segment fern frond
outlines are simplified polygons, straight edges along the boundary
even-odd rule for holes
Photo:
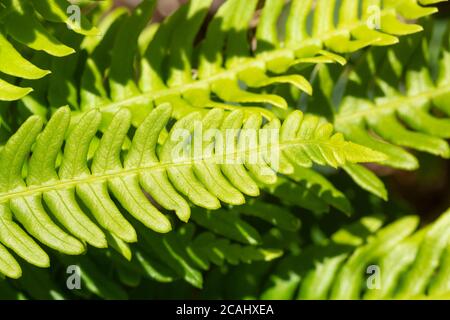
[[[42,131],[43,122],[40,117],[32,116],[6,144],[0,154],[0,224],[0,241],[30,263],[42,267],[48,266],[49,260],[46,254],[14,221],[20,222],[28,233],[49,247],[70,255],[77,255],[85,251],[85,242],[99,248],[106,247],[107,243],[120,250],[128,250],[126,244],[137,240],[136,231],[121,213],[117,203],[132,216],[154,231],[164,233],[171,230],[171,222],[147,198],[147,193],[163,208],[175,212],[182,221],[187,221],[191,215],[188,200],[197,206],[212,210],[218,209],[222,202],[237,206],[245,202],[244,195],[255,196],[259,194],[258,184],[267,185],[277,183],[277,173],[289,172],[292,165],[311,166],[313,162],[334,167],[349,163],[379,161],[385,157],[381,154],[345,141],[341,134],[333,134],[331,125],[314,117],[305,116],[299,111],[292,112],[282,124],[276,119],[262,126],[262,116],[253,115],[245,119],[242,110],[226,114],[220,109],[213,109],[203,117],[198,113],[192,113],[173,124],[164,142],[157,148],[161,135],[172,115],[170,105],[162,105],[152,112],[136,131],[122,162],[122,152],[131,124],[131,114],[125,108],[115,115],[98,143],[91,144],[102,123],[102,114],[96,110],[89,112],[70,127],[70,112],[68,108],[60,108]],[[11,260],[5,253],[1,270],[9,276],[17,277],[7,262]],[[275,139],[269,140],[262,134],[267,128],[275,132]],[[253,132],[256,139],[248,144],[246,131]],[[283,164],[277,167],[274,156],[278,154]],[[52,221],[51,214],[68,232],[63,230]],[[91,147],[96,148],[88,164],[88,155]],[[197,136],[196,129],[200,124],[204,130]],[[214,128],[219,135],[207,137]],[[205,149],[198,152],[199,139]],[[97,223],[85,214],[87,210]],[[213,142],[213,149],[207,148]]]
[[[450,292],[448,263],[450,250],[450,211],[446,211],[436,222],[416,231],[419,221],[415,215],[402,218],[381,229],[372,235],[369,235],[381,226],[379,218],[365,217],[366,223],[357,222],[351,229],[341,230],[332,236],[329,244],[307,248],[303,254],[289,259],[272,277],[272,283],[267,286],[262,298],[276,298],[289,299],[294,298],[298,288],[297,298],[302,299],[409,299],[429,296],[434,297],[444,296]],[[288,280],[279,278],[278,273],[289,269],[296,276],[291,278],[291,284],[287,284]],[[370,278],[375,275],[376,279],[372,283]],[[366,228],[369,221],[371,226]]]
[[[322,115],[333,121],[338,132],[342,132],[347,139],[384,153],[388,156],[383,165],[406,170],[416,169],[419,165],[415,156],[404,147],[430,153],[446,158],[450,157],[450,147],[445,140],[450,137],[448,98],[450,90],[448,78],[449,32],[448,21],[427,23],[427,33],[409,37],[396,46],[386,50],[373,48],[363,55],[357,56],[349,67],[343,71],[327,66],[317,67],[314,86],[317,90],[316,95],[307,101],[308,112]],[[387,193],[383,183],[375,174],[362,166],[352,164],[342,167],[360,186],[383,199],[387,199]]]
[[[73,31],[83,35],[93,35],[97,34],[96,28],[91,26],[84,16],[79,13],[80,23],[75,22],[69,15],[71,3],[65,0],[32,1],[18,0],[2,0],[0,4],[0,72],[7,75],[24,79],[39,79],[47,75],[51,71],[42,69],[35,65],[28,59],[24,57],[23,50],[17,48],[16,42],[36,51],[43,51],[52,56],[61,57],[75,53],[74,49],[60,42],[45,26],[42,22],[50,22],[64,24]],[[33,89],[29,87],[25,88],[17,86],[3,78],[0,82],[0,100],[7,101],[18,100],[30,93]]]
[[[174,283],[183,284],[178,281],[183,279],[190,285],[198,288],[202,287],[204,274],[216,266],[223,267],[241,264],[249,264],[255,261],[271,261],[281,256],[281,250],[252,245],[245,245],[233,242],[209,231],[198,230],[193,223],[183,226],[168,235],[149,234],[144,228],[142,241],[131,248],[133,252],[133,257],[130,262],[111,249],[101,250],[91,250],[85,255],[77,257],[57,254],[54,268],[66,268],[74,265],[82,278],[82,284],[79,290],[68,290],[60,283],[54,280],[54,272],[38,268],[28,265],[24,266],[24,276],[17,281],[0,280],[0,294],[10,295],[19,294],[35,299],[67,299],[71,297],[113,299],[126,299],[130,296],[127,287],[136,288],[150,280],[159,283]],[[112,271],[106,276],[102,269],[106,267]],[[10,288],[11,283],[15,288]]]
[[[79,101],[66,101],[73,109],[85,111],[95,107],[112,116],[120,108],[129,108],[133,115],[133,124],[138,125],[148,113],[152,104],[172,103],[177,118],[200,108],[219,108],[231,110],[244,106],[263,115],[269,120],[275,116],[266,106],[288,109],[287,101],[280,95],[268,92],[271,86],[278,84],[289,84],[311,94],[311,86],[304,76],[296,68],[318,63],[334,62],[345,63],[345,59],[335,54],[353,52],[369,45],[385,46],[397,42],[397,36],[421,31],[420,25],[402,23],[399,17],[416,18],[434,13],[436,8],[420,6],[425,1],[377,2],[345,1],[339,6],[337,1],[304,1],[296,0],[286,3],[282,0],[266,1],[261,11],[254,44],[248,39],[252,29],[251,22],[257,11],[257,0],[242,1],[230,0],[225,2],[207,25],[205,35],[201,34],[200,30],[205,21],[212,0],[194,0],[187,3],[160,25],[146,26],[152,15],[154,1],[146,0],[128,17],[123,7],[112,11],[99,24],[102,36],[86,38],[81,47],[88,55],[77,54],[78,64],[85,66],[80,85],[76,87],[75,98],[80,97]],[[367,25],[371,17],[370,9],[377,6],[380,10],[381,26],[379,30],[370,29]],[[76,76],[73,70],[71,74],[55,77],[55,82],[66,83]],[[307,18],[311,14],[314,26],[309,30]],[[338,23],[334,23],[334,11],[340,11]],[[51,107],[61,107],[62,100],[55,104],[50,102]]]
[[[431,52],[430,43],[432,35],[437,34],[430,29],[429,37],[422,37],[410,38],[395,48],[388,50],[385,55],[377,54],[370,55],[350,77],[350,84],[335,120],[337,130],[344,133],[346,138],[387,154],[388,158],[382,163],[392,167],[410,170],[418,168],[418,162],[414,156],[400,147],[405,147],[429,153],[446,158],[450,158],[450,148],[445,139],[450,138],[450,110],[449,106],[450,88],[450,74],[449,69],[450,63],[449,30],[448,23],[440,24],[436,22],[434,26],[435,31],[444,27],[445,31],[437,57]],[[366,76],[370,72],[377,88],[382,94],[372,99],[367,99],[367,82],[361,81]],[[436,58],[438,62],[438,75],[434,79],[432,70]],[[375,70],[370,70],[366,62],[377,66]],[[375,137],[369,131],[373,131],[379,138]]]

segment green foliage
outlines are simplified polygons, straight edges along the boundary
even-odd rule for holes
[[[434,13],[436,8],[419,6],[417,1],[386,1],[381,5],[380,1],[366,1],[359,3],[345,0],[338,8],[338,1],[320,2],[315,6],[312,1],[295,0],[288,4],[281,0],[267,1],[262,10],[260,21],[256,29],[256,44],[249,43],[248,36],[258,0],[245,1],[229,0],[219,10],[208,24],[206,35],[198,35],[200,28],[204,22],[212,0],[192,1],[185,5],[159,26],[145,27],[152,15],[154,1],[146,0],[130,15],[122,8],[114,9],[98,23],[99,35],[86,37],[79,46],[78,52],[72,56],[68,64],[54,66],[57,73],[52,77],[48,93],[41,91],[30,99],[25,100],[25,107],[35,114],[37,108],[41,112],[49,105],[56,108],[68,104],[74,109],[85,110],[96,107],[105,113],[113,114],[120,108],[127,107],[132,111],[134,123],[138,124],[149,111],[149,106],[170,102],[179,118],[195,108],[213,108],[235,109],[237,104],[246,105],[250,110],[260,112],[270,119],[274,115],[265,108],[261,108],[261,104],[287,110],[288,104],[282,95],[264,92],[277,84],[288,83],[311,95],[312,89],[306,78],[297,71],[311,64],[337,61],[344,64],[345,60],[331,52],[347,53],[356,51],[369,45],[384,46],[398,42],[397,37],[422,30],[419,25],[402,23],[398,16],[414,19]],[[368,27],[374,5],[380,5],[381,30],[373,30]],[[334,10],[339,11],[338,24],[334,23]],[[277,33],[278,23],[283,23],[282,34]],[[427,4],[440,1],[420,1]],[[307,17],[312,14],[312,23]],[[85,67],[77,70],[76,65]],[[236,11],[241,14],[236,18]],[[74,82],[75,78],[82,81]]]
[[[339,230],[325,244],[308,247],[299,255],[286,258],[280,262],[279,266],[271,276],[261,295],[262,298],[271,299],[386,299],[437,298],[444,298],[450,291],[448,279],[449,273],[448,265],[450,242],[449,224],[450,211],[446,211],[435,223],[416,231],[419,220],[417,216],[408,216],[400,219],[379,230],[378,229],[382,223],[378,217],[366,217],[348,228]],[[373,287],[368,286],[369,282]]]
[[[171,231],[171,222],[147,199],[147,194],[163,208],[175,212],[180,220],[187,222],[190,216],[190,208],[188,201],[197,206],[212,210],[219,209],[221,202],[238,206],[245,202],[244,195],[256,196],[260,193],[258,184],[269,185],[277,182],[277,172],[293,173],[292,165],[311,166],[313,162],[325,165],[335,166],[352,163],[384,160],[383,155],[343,140],[341,134],[333,134],[331,125],[314,117],[304,117],[300,111],[292,112],[282,124],[276,119],[262,127],[262,117],[254,115],[244,120],[244,112],[236,111],[226,114],[222,109],[213,109],[203,117],[198,113],[192,113],[173,124],[165,141],[158,146],[161,135],[172,115],[171,106],[163,105],[154,110],[137,129],[126,153],[122,153],[131,125],[131,114],[125,109],[115,115],[100,140],[94,139],[102,121],[101,113],[94,110],[85,114],[70,130],[70,112],[68,108],[59,109],[41,132],[42,120],[37,116],[29,118],[0,151],[1,221],[0,241],[30,263],[42,267],[49,266],[48,257],[13,220],[13,215],[33,237],[49,247],[69,255],[76,255],[85,252],[84,242],[99,248],[107,247],[107,237],[102,229],[113,238],[109,244],[119,249],[122,242],[137,242],[136,230],[123,216],[119,206],[144,225],[157,232],[164,233]],[[229,136],[227,130],[233,129],[262,131],[265,127],[278,129],[274,142],[260,137],[248,146],[244,134]],[[20,269],[3,248],[1,272],[13,278],[20,277]],[[210,129],[216,129],[223,139],[223,149],[218,145],[219,137],[207,138]],[[198,139],[204,145],[216,143],[212,150],[205,149],[196,154],[196,146]],[[279,154],[281,165],[277,167],[268,153]],[[209,224],[222,228],[218,213]],[[49,212],[69,233],[64,232],[49,216]],[[196,136],[195,129],[199,124],[205,131]],[[189,136],[178,136],[180,130],[186,130]],[[99,226],[93,223],[89,216],[93,217]],[[177,150],[181,143],[183,152]],[[252,163],[253,153],[257,161]],[[27,175],[22,175],[24,167]]]
[[[416,170],[419,165],[413,149],[450,159],[449,85],[450,55],[448,22],[425,18],[437,11],[432,5],[443,0],[291,0],[226,0],[215,13],[210,11],[212,0],[190,0],[160,24],[151,22],[156,0],[144,0],[132,11],[106,1],[91,6],[88,0],[79,25],[70,19],[69,2],[62,0],[0,0],[0,111],[2,144],[0,151],[0,299],[55,299],[88,298],[117,299],[201,296],[207,298],[339,299],[448,298],[450,266],[450,211],[418,230],[418,216],[383,217],[372,213],[397,211],[396,198],[386,205],[360,188],[386,201],[389,192],[376,173],[360,163],[373,162],[396,169]],[[66,289],[67,267],[75,265],[81,273],[82,289],[73,291]],[[369,290],[369,275],[380,268],[381,290]],[[361,187],[345,185],[346,174]]]
[[[406,38],[398,45],[386,50],[376,48],[353,58],[349,66],[342,72],[336,68],[319,66],[317,71],[316,86],[320,92],[308,102],[307,111],[323,115],[333,122],[337,131],[342,132],[347,139],[388,155],[382,164],[396,169],[409,170],[417,169],[419,165],[417,158],[405,148],[426,152],[446,158],[450,158],[450,148],[446,139],[450,138],[449,99],[449,25],[447,21],[434,22],[427,21],[427,32]],[[383,198],[387,197],[386,190],[380,180],[365,168],[355,165],[349,165],[344,168],[362,187]]]
[[[450,114],[449,95],[450,73],[448,69],[450,56],[449,45],[450,32],[449,23],[439,24],[431,24],[427,31],[428,35],[411,37],[397,46],[384,52],[371,52],[359,62],[351,74],[347,91],[335,119],[335,124],[340,132],[345,133],[346,137],[384,153],[390,157],[382,163],[397,168],[411,170],[417,168],[418,162],[411,154],[395,145],[431,153],[446,158],[450,158],[450,147],[444,139],[450,138]],[[438,36],[439,50],[432,47],[431,39],[433,35]],[[372,130],[388,144],[382,142],[369,134],[367,130]],[[360,80],[370,74],[373,88],[369,87],[367,81]],[[437,76],[433,77],[432,72],[437,60]],[[370,92],[375,92],[375,97],[370,99]]]
[[[68,19],[67,8],[71,4],[64,0],[35,1],[17,0],[2,0],[0,3],[0,46],[2,49],[0,52],[0,72],[7,75],[24,79],[40,79],[51,72],[48,70],[44,70],[35,65],[23,56],[23,54],[15,47],[20,47],[19,43],[33,50],[43,51],[50,55],[57,57],[62,57],[75,53],[74,49],[62,43],[44,26],[43,21],[56,23],[65,24],[74,31],[83,35],[87,35],[91,36],[96,34],[97,30],[91,26],[84,16],[80,15],[81,21],[80,25],[72,19]],[[29,87],[23,88],[10,83],[4,78],[0,78],[0,100],[10,101],[19,99],[30,93],[33,89]]]

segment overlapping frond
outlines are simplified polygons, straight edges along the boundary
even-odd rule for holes
[[[405,170],[414,170],[419,166],[418,161],[410,150],[416,150],[426,152],[446,158],[450,157],[450,149],[446,139],[450,138],[449,99],[450,89],[448,80],[449,52],[449,32],[448,21],[427,22],[427,32],[406,38],[399,45],[385,49],[372,48],[362,55],[354,57],[351,65],[343,71],[336,68],[321,66],[317,68],[314,86],[317,90],[316,95],[307,101],[307,111],[324,116],[334,123],[337,131],[342,132],[347,139],[384,153],[388,156],[383,165]],[[382,181],[366,168],[356,165],[348,165],[343,168],[360,186],[382,198],[387,199],[387,193]]]
[[[375,52],[364,59],[351,75],[349,86],[335,119],[337,130],[344,133],[347,138],[387,154],[388,158],[383,164],[407,170],[416,169],[418,165],[416,158],[402,147],[426,152],[446,158],[450,158],[450,148],[445,139],[450,138],[450,66],[449,29],[447,22],[436,23],[428,29],[428,36],[411,37],[398,46],[382,54]],[[369,98],[372,83],[377,90],[373,99]],[[366,80],[367,74],[371,74],[370,81]],[[432,40],[434,34],[440,41]],[[433,70],[437,70],[437,75],[433,75]]]
[[[169,134],[162,134],[173,113],[170,105],[162,105],[153,111],[136,131],[131,143],[128,138],[131,122],[131,113],[124,108],[115,115],[100,140],[95,139],[103,120],[100,111],[92,110],[70,126],[70,112],[68,108],[59,109],[42,131],[42,119],[37,116],[31,117],[6,144],[0,153],[1,218],[0,241],[30,263],[43,267],[49,266],[49,258],[27,234],[28,233],[49,247],[70,255],[76,255],[85,251],[85,243],[102,248],[108,243],[120,251],[127,250],[126,244],[137,240],[136,231],[122,214],[122,209],[153,231],[164,233],[171,230],[170,219],[151,203],[147,196],[163,208],[175,212],[182,222],[190,218],[190,203],[211,210],[219,209],[221,202],[237,206],[245,202],[244,195],[255,196],[259,195],[259,185],[271,185],[277,182],[277,172],[290,174],[293,164],[309,167],[314,163],[336,167],[348,163],[379,161],[385,157],[381,154],[343,140],[342,135],[333,133],[332,126],[318,118],[305,116],[300,111],[292,112],[282,124],[277,119],[262,125],[262,117],[256,114],[246,118],[241,110],[227,113],[220,109],[213,109],[202,117],[200,113],[192,113],[178,121],[170,129]],[[2,246],[2,271],[11,277],[20,277],[20,268]],[[267,139],[269,129],[274,139]],[[20,222],[27,233],[14,222]],[[163,145],[157,144],[166,135]],[[128,144],[126,155],[121,152]],[[52,219],[56,220],[66,231],[57,225]]]
[[[73,11],[80,8],[65,0],[32,1],[20,0],[1,0],[0,5],[0,71],[4,76],[0,77],[0,101],[11,101],[20,99],[32,91],[32,87],[22,87],[15,84],[16,78],[23,79],[39,79],[47,75],[51,71],[42,69],[34,64],[25,56],[26,50],[22,46],[38,51],[43,51],[51,56],[62,57],[75,53],[74,49],[62,43],[46,28],[45,23],[50,22],[64,24],[77,33],[89,36],[97,34],[97,30],[87,21],[85,16],[79,12]]]
[[[149,111],[149,106],[168,102],[173,105],[177,118],[198,108],[220,108],[232,110],[244,105],[268,118],[274,117],[267,106],[287,109],[287,102],[281,95],[268,93],[267,89],[276,84],[290,84],[307,93],[312,93],[310,84],[297,68],[312,64],[337,61],[343,64],[346,60],[335,54],[352,52],[370,45],[389,45],[397,42],[397,36],[413,33],[422,30],[419,25],[401,23],[400,16],[413,19],[432,14],[437,9],[419,5],[435,3],[440,1],[345,1],[339,5],[336,1],[301,1],[267,0],[260,9],[257,0],[242,1],[227,0],[211,18],[207,19],[212,0],[200,0],[190,1],[161,24],[146,26],[152,16],[154,1],[146,0],[131,14],[122,8],[111,11],[99,24],[101,37],[86,37],[80,49],[87,51],[87,56],[81,53],[69,63],[84,67],[80,86],[72,83],[76,70],[67,69],[65,73],[56,75],[52,78],[62,90],[70,94],[70,98],[65,101],[49,98],[52,108],[67,104],[75,109],[86,110],[99,107],[103,112],[113,114],[120,108],[127,107],[133,112],[133,121],[138,125]],[[380,29],[370,28],[374,15],[382,21]],[[251,22],[259,15],[258,25],[255,29]],[[339,18],[334,22],[334,11],[339,11]],[[254,30],[256,37],[251,36]]]
[[[249,272],[257,277],[251,281],[262,281],[267,284],[258,283],[255,288],[263,299],[447,299],[450,293],[449,280],[449,256],[450,252],[449,215],[449,210],[431,224],[418,229],[419,220],[417,216],[406,216],[384,227],[384,216],[366,216],[355,223],[341,228],[326,241],[305,248],[299,253],[288,255],[277,261],[278,266],[265,277],[259,279],[260,265],[249,264]],[[214,232],[197,231],[193,224],[189,224],[172,233],[165,235],[143,232],[143,240],[133,247],[133,258],[129,263],[112,250],[105,250],[101,252],[89,252],[86,256],[78,257],[58,255],[59,264],[63,266],[76,265],[82,275],[83,283],[82,290],[76,290],[75,294],[85,298],[124,299],[129,298],[129,288],[138,288],[143,285],[147,288],[147,296],[153,295],[145,279],[163,283],[172,283],[182,278],[191,285],[201,288],[203,281],[203,272],[210,269],[212,264],[222,266],[226,262],[232,265],[241,262],[269,261],[278,257],[282,251],[267,248],[267,244],[262,246],[233,243]],[[0,280],[1,293],[7,298],[63,299],[72,294],[59,283],[55,282],[50,272],[27,265],[25,276],[13,284]],[[99,266],[108,266],[120,282],[111,276],[106,277]],[[225,295],[223,280],[235,278],[236,274],[232,273],[222,279],[218,286]],[[235,269],[246,276],[244,265]],[[236,290],[246,292],[245,287],[237,286]],[[236,231],[240,226],[234,225]]]
[[[397,36],[421,31],[420,25],[402,23],[398,17],[417,18],[436,12],[434,8],[421,6],[417,1],[391,2],[346,1],[342,3],[325,1],[267,1],[261,9],[257,8],[257,0],[246,1],[228,0],[203,28],[212,0],[190,1],[160,25],[146,26],[152,15],[154,1],[146,0],[129,16],[123,7],[112,11],[98,24],[101,36],[85,38],[80,48],[88,53],[79,53],[55,68],[61,71],[51,76],[47,95],[42,93],[20,102],[33,113],[45,114],[48,106],[56,108],[66,104],[81,114],[93,108],[99,108],[110,120],[116,111],[125,108],[132,111],[132,124],[138,126],[153,107],[169,101],[174,108],[176,119],[202,108],[240,109],[244,105],[246,111],[260,114],[269,120],[274,118],[273,108],[288,109],[288,104],[283,94],[271,90],[272,85],[283,84],[292,85],[310,94],[312,89],[301,70],[306,65],[337,61],[341,63],[346,61],[332,52],[343,53],[353,52],[368,45],[385,45],[397,43]],[[365,176],[371,176],[370,172],[355,166],[345,166],[346,171],[361,185],[383,198],[387,198],[387,193],[381,182],[374,177],[367,183]],[[261,13],[258,22],[255,41],[249,39],[254,29],[251,22],[257,13]],[[374,17],[380,18],[378,27],[371,24]],[[335,11],[340,13],[336,23],[332,17]],[[82,74],[76,66],[84,66]],[[179,33],[179,29],[186,30],[186,35]],[[200,34],[200,30],[206,29],[206,34]],[[80,78],[80,84],[73,80]]]
[[[40,269],[29,265],[23,266],[24,276],[16,281],[0,280],[0,297],[12,299],[20,294],[25,298],[42,299],[66,299],[72,296],[86,298],[119,299],[129,299],[129,288],[136,288],[149,282],[162,284],[175,283],[180,280],[184,280],[191,286],[199,288],[203,285],[203,274],[214,266],[223,267],[227,265],[249,264],[255,261],[270,261],[277,258],[282,254],[281,250],[269,249],[259,245],[252,245],[233,242],[228,239],[208,231],[201,230],[197,231],[194,224],[188,224],[167,235],[150,234],[145,232],[141,242],[131,247],[133,258],[128,261],[111,249],[99,251],[89,251],[86,255],[74,257],[63,255],[57,255],[55,263],[57,267],[75,266],[82,278],[81,288],[71,292],[64,287],[64,283],[58,282],[50,270]],[[102,266],[111,270],[111,274],[107,277],[102,270]]]
[[[326,245],[318,245],[307,248],[304,252],[281,263],[278,269],[271,277],[262,297],[276,299],[401,299],[426,298],[445,299],[450,293],[449,270],[450,236],[450,211],[446,211],[436,222],[416,231],[419,221],[417,216],[404,217],[379,230],[383,222],[379,217],[366,217],[348,229],[343,229],[334,234]],[[290,277],[282,276],[290,271]]]
[[[262,243],[259,233],[235,213],[230,210],[217,211],[217,216],[209,214],[206,210],[198,209],[194,211],[195,221],[204,221],[197,226],[193,223],[185,225],[168,234],[151,233],[142,226],[136,225],[141,238],[140,242],[128,247],[131,254],[127,257],[112,249],[90,250],[83,256],[56,255],[53,268],[75,266],[82,279],[82,288],[71,293],[63,284],[56,281],[52,271],[38,268],[30,265],[23,265],[24,276],[14,281],[0,280],[0,296],[11,298],[19,293],[24,296],[35,299],[66,299],[74,294],[85,298],[94,297],[106,299],[125,299],[129,297],[127,290],[123,287],[135,288],[149,281],[165,284],[183,280],[190,285],[198,288],[202,287],[204,274],[215,266],[223,267],[260,261],[270,261],[281,256],[283,251],[279,248],[274,249]],[[256,202],[244,207],[245,215],[251,215],[276,226],[283,230],[297,230],[300,224],[298,219],[291,214],[284,208],[272,205],[262,214],[259,209],[267,204],[262,202],[255,206]],[[112,270],[108,277],[101,270],[102,266]]]

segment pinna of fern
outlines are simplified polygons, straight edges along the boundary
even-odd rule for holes
[[[139,124],[150,110],[149,106],[168,102],[172,104],[177,118],[198,108],[213,108],[235,109],[242,105],[246,106],[248,111],[256,111],[268,118],[273,118],[273,114],[265,106],[287,109],[287,103],[282,96],[265,92],[269,86],[279,83],[289,83],[310,94],[312,89],[305,77],[295,70],[297,65],[339,61],[344,64],[345,60],[333,53],[353,52],[369,45],[389,45],[397,42],[397,36],[413,33],[422,30],[419,25],[402,23],[397,16],[414,19],[431,14],[437,9],[419,5],[435,3],[439,1],[343,1],[339,7],[336,1],[309,1],[295,0],[287,3],[283,0],[265,0],[256,30],[256,46],[247,39],[251,29],[251,22],[257,9],[257,0],[242,1],[228,0],[223,4],[206,25],[206,19],[212,0],[191,0],[159,25],[147,25],[152,15],[154,1],[145,0],[129,16],[123,8],[115,9],[99,22],[100,37],[86,37],[80,47],[87,55],[78,52],[76,57],[65,63],[84,67],[83,75],[77,76],[74,69],[66,66],[65,71],[54,75],[49,81],[58,84],[58,89],[70,94],[63,102],[58,97],[58,90],[51,90],[45,95],[36,95],[36,101],[26,101],[23,105],[33,112],[36,102],[45,110],[48,103],[55,108],[68,104],[74,109],[84,111],[95,107],[111,115],[121,108],[128,107],[133,115],[133,124]],[[378,5],[380,9],[381,29],[373,30],[366,25],[370,15],[370,7]],[[334,10],[340,11],[338,22],[334,22]],[[200,34],[203,24],[207,30],[205,35]],[[309,15],[314,23],[309,28]],[[73,82],[81,76],[80,83]]]
[[[282,124],[276,119],[262,126],[262,116],[255,115],[245,118],[242,111],[227,113],[220,109],[213,109],[203,117],[198,113],[192,113],[173,124],[167,139],[157,148],[161,133],[172,115],[172,107],[163,105],[152,111],[136,132],[122,163],[121,155],[131,124],[131,113],[125,109],[116,114],[96,146],[91,142],[98,132],[102,119],[101,113],[95,109],[87,113],[68,131],[71,112],[66,108],[59,109],[41,132],[43,121],[39,116],[31,117],[9,140],[0,152],[1,216],[0,241],[30,263],[43,267],[49,264],[48,257],[28,235],[28,233],[49,247],[70,255],[77,255],[85,251],[85,242],[96,247],[106,247],[107,243],[120,247],[121,242],[136,242],[136,231],[123,215],[111,196],[132,216],[152,230],[165,233],[171,230],[171,224],[167,216],[162,213],[148,200],[144,190],[163,208],[175,212],[182,222],[190,218],[190,203],[211,210],[217,209],[224,203],[239,205],[245,202],[244,195],[255,196],[259,194],[259,185],[270,185],[277,181],[277,173],[290,172],[292,164],[311,166],[313,162],[334,167],[348,163],[379,161],[385,157],[381,154],[343,140],[341,134],[332,134],[332,126],[316,117],[303,116],[299,111],[292,112]],[[195,141],[192,136],[196,121],[208,129],[218,129],[220,133],[232,129],[260,131],[265,128],[277,129],[276,147],[280,153],[280,165],[276,166],[263,150],[269,141],[257,137],[256,145],[245,151],[243,162],[227,163],[218,162],[219,149],[207,150],[199,156],[193,152]],[[20,267],[2,246],[2,272],[11,277],[20,277]],[[173,153],[180,143],[175,136],[181,128],[191,133],[182,140],[191,151],[180,161]],[[227,142],[240,148],[242,141],[237,131]],[[201,136],[203,143],[218,140],[205,134]],[[256,152],[258,161],[250,162],[249,152]],[[91,146],[95,149],[92,161],[88,163],[88,156]],[[68,232],[63,231],[50,217],[50,213]],[[26,232],[15,223],[20,221]],[[64,143],[63,156],[58,156]],[[22,176],[25,167],[26,176]]]

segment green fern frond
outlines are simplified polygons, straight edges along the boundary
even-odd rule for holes
[[[0,152],[0,224],[0,241],[30,263],[42,267],[48,266],[49,260],[46,254],[14,221],[20,222],[28,233],[49,247],[70,255],[78,255],[85,251],[85,242],[95,247],[104,248],[108,243],[119,251],[128,250],[126,244],[137,240],[136,231],[121,213],[118,205],[153,231],[164,233],[171,230],[171,222],[147,198],[147,193],[163,208],[175,212],[182,222],[190,218],[190,208],[188,200],[197,206],[212,210],[219,209],[221,202],[238,206],[245,202],[244,195],[255,196],[259,194],[259,186],[277,183],[277,172],[289,174],[293,164],[309,167],[314,163],[336,167],[349,163],[379,161],[384,159],[383,155],[352,143],[346,142],[340,134],[333,134],[331,125],[315,117],[305,116],[299,111],[292,112],[282,124],[276,119],[262,126],[262,117],[256,114],[245,119],[242,110],[226,114],[222,109],[213,109],[203,117],[198,113],[191,113],[174,124],[162,145],[158,146],[161,135],[172,115],[171,106],[163,105],[153,111],[136,131],[126,154],[121,155],[131,124],[131,114],[125,108],[114,116],[99,142],[91,144],[102,123],[102,115],[97,109],[87,113],[69,128],[71,120],[69,108],[60,108],[42,131],[43,120],[33,115],[11,138]],[[4,253],[1,270],[13,278],[21,274],[8,255]],[[262,134],[267,128],[275,132],[275,140],[268,140]],[[255,133],[256,140],[249,145],[244,132]],[[208,137],[208,131],[216,128],[219,136]],[[51,214],[68,232],[63,230],[52,221]],[[95,147],[92,159],[88,164],[89,149]],[[205,149],[197,152],[198,138]],[[196,137],[196,129],[199,124],[204,130]],[[275,161],[274,154],[279,154],[279,167]],[[89,211],[96,223],[84,212]],[[205,148],[215,142],[212,150]]]
[[[372,235],[383,223],[377,217],[366,217],[349,229],[342,229],[332,236],[330,241],[327,245],[309,247],[301,254],[286,261],[273,275],[262,296],[263,298],[282,299],[294,299],[298,288],[297,299],[407,299],[444,296],[450,292],[449,271],[450,237],[450,211],[447,211],[434,223],[416,231],[419,221],[418,217],[410,216],[399,219]],[[277,274],[284,274],[286,269],[294,273],[290,279],[280,278]],[[372,282],[374,274],[376,279]]]
[[[21,0],[1,0],[0,5],[0,72],[9,76],[25,79],[39,79],[49,74],[50,70],[43,70],[24,57],[23,50],[17,48],[16,42],[36,51],[43,51],[52,56],[61,57],[72,54],[76,51],[57,40],[42,22],[64,23],[71,29],[79,34],[91,36],[97,34],[96,28],[92,27],[83,15],[79,14],[80,21],[79,25],[69,14],[71,3],[65,0],[51,0],[45,1],[35,0],[31,1]],[[4,78],[0,78],[0,100],[7,101],[18,100],[33,91],[31,87],[23,88],[9,82]]]
[[[450,157],[450,147],[445,140],[450,137],[449,98],[450,89],[448,80],[449,50],[449,27],[446,21],[428,23],[427,33],[409,37],[396,46],[386,50],[374,48],[357,57],[346,70],[342,71],[332,67],[322,66],[317,68],[314,86],[317,90],[316,95],[307,101],[307,111],[325,116],[334,123],[338,132],[342,132],[347,139],[384,153],[389,157],[381,164],[392,167],[407,170],[418,169],[418,161],[414,155],[403,147],[434,154],[446,158]],[[387,199],[387,192],[382,181],[368,169],[358,165],[352,164],[342,167],[360,186],[383,199]]]
[[[49,104],[54,108],[68,103],[72,108],[83,111],[96,108],[111,115],[121,108],[129,108],[133,114],[133,123],[138,125],[149,112],[150,106],[168,102],[172,104],[178,119],[198,108],[219,108],[234,110],[242,104],[272,120],[274,115],[266,106],[284,109],[289,108],[283,96],[266,92],[274,84],[289,84],[311,94],[311,87],[305,76],[295,69],[313,64],[331,62],[345,63],[345,59],[335,54],[353,52],[370,45],[382,46],[397,43],[397,36],[421,31],[421,26],[403,23],[399,17],[416,18],[434,13],[437,9],[430,7],[422,7],[420,3],[436,3],[440,1],[385,1],[365,2],[345,1],[339,6],[337,1],[307,1],[295,0],[287,3],[283,0],[266,1],[261,11],[254,44],[248,39],[252,29],[251,22],[257,12],[257,0],[242,1],[230,0],[225,2],[207,25],[205,35],[200,34],[200,30],[206,19],[212,0],[191,0],[161,24],[146,26],[152,15],[154,1],[146,0],[129,16],[122,7],[112,11],[99,23],[100,37],[86,37],[80,48],[88,53],[87,57],[79,53],[77,64],[85,66],[79,85],[68,100]],[[374,13],[382,19],[379,31],[368,27],[372,7],[381,9]],[[68,88],[72,88],[71,79],[75,77],[73,73],[56,76],[53,80]],[[334,11],[340,11],[338,23],[334,23]],[[307,18],[310,14],[314,18],[311,29]]]
[[[370,147],[388,155],[388,159],[382,163],[392,167],[410,170],[417,168],[418,163],[415,157],[396,145],[434,154],[446,158],[450,158],[450,148],[445,139],[450,138],[450,73],[448,68],[450,64],[449,31],[448,23],[440,24],[436,22],[434,26],[436,31],[444,26],[445,32],[437,56],[432,53],[430,47],[431,38],[433,34],[431,27],[429,37],[418,37],[408,39],[397,47],[387,51],[385,55],[370,54],[354,72],[350,77],[350,84],[335,120],[335,124],[338,131],[343,132],[348,139]],[[375,85],[382,95],[371,99],[367,98],[367,83],[361,81],[362,77],[367,77],[368,72],[373,75]],[[434,79],[432,70],[434,58],[438,61],[438,75]],[[369,130],[375,132],[383,141],[370,134]],[[370,63],[377,68],[370,71]],[[400,86],[405,86],[403,91]]]

